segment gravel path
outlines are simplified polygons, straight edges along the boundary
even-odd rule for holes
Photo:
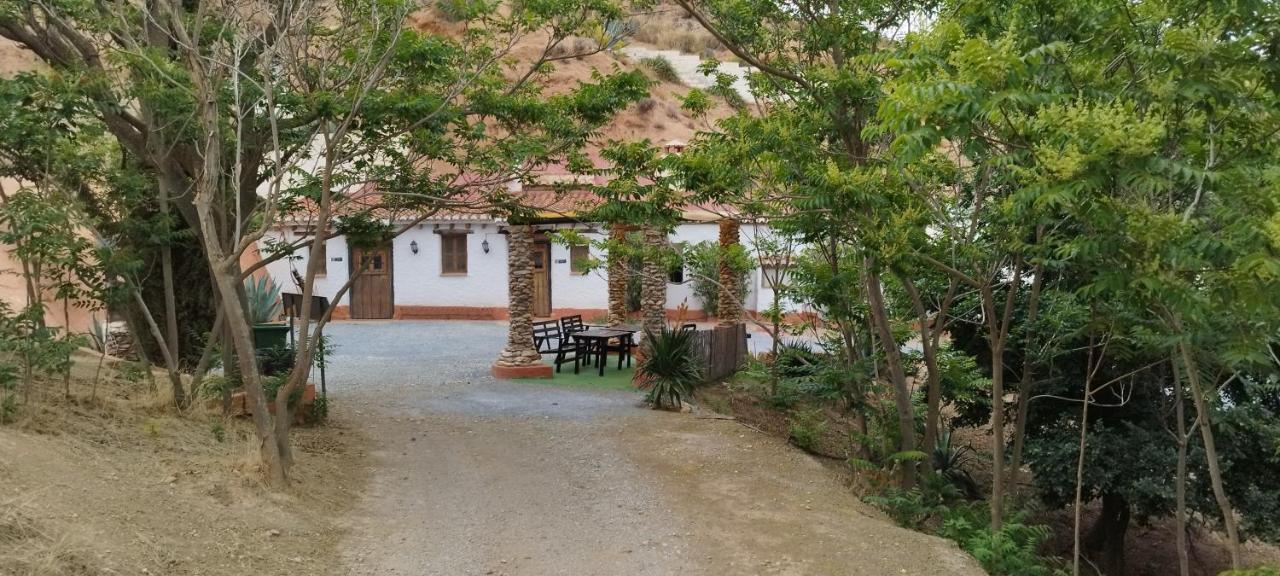
[[[942,540],[898,528],[865,508],[819,463],[782,443],[731,422],[640,409],[638,393],[558,388],[543,384],[500,382],[489,377],[487,368],[505,340],[505,324],[492,322],[397,322],[338,322],[326,329],[338,346],[328,380],[340,417],[357,423],[375,443],[373,480],[349,521],[351,532],[341,551],[349,573],[357,575],[528,575],[915,574],[982,574],[973,561]]]

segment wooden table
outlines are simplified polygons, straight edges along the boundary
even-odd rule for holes
[[[594,356],[599,375],[603,377],[605,366],[607,362],[607,344],[610,339],[618,338],[625,347],[631,345],[632,336],[637,331],[626,327],[614,328],[593,327],[586,330],[575,332],[570,335],[577,341],[582,341],[587,344],[589,356]]]

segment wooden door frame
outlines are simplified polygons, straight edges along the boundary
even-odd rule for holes
[[[533,247],[534,250],[542,250],[544,257],[544,266],[543,273],[546,277],[547,295],[547,314],[543,316],[536,315],[536,302],[531,302],[531,309],[534,309],[534,317],[550,317],[554,314],[553,297],[552,266],[551,253],[551,241],[543,233],[539,233],[534,236]]]
[[[394,241],[388,241],[385,246],[387,253],[387,261],[386,265],[388,280],[388,298],[390,310],[388,316],[384,318],[366,318],[370,319],[395,319],[395,284],[394,261]],[[355,292],[359,279],[353,281],[347,297],[349,303],[348,307],[349,315],[352,319],[357,319],[354,315]],[[347,258],[348,262],[348,280],[354,275],[356,270],[354,254],[356,248],[348,244]]]

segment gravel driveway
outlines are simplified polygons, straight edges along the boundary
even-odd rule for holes
[[[942,540],[898,528],[861,505],[825,467],[776,439],[755,433],[733,422],[642,409],[639,393],[559,388],[546,384],[495,381],[487,371],[505,340],[505,323],[448,321],[335,322],[326,330],[337,346],[327,378],[338,416],[360,428],[374,443],[372,482],[356,508],[342,552],[348,573],[359,575],[535,575],[908,574],[982,574],[972,560]]]

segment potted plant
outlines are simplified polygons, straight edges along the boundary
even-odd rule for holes
[[[247,298],[249,319],[253,326],[255,349],[262,351],[286,347],[289,330],[289,325],[278,321],[282,311],[280,289],[269,276],[256,277],[245,279],[244,286]]]

